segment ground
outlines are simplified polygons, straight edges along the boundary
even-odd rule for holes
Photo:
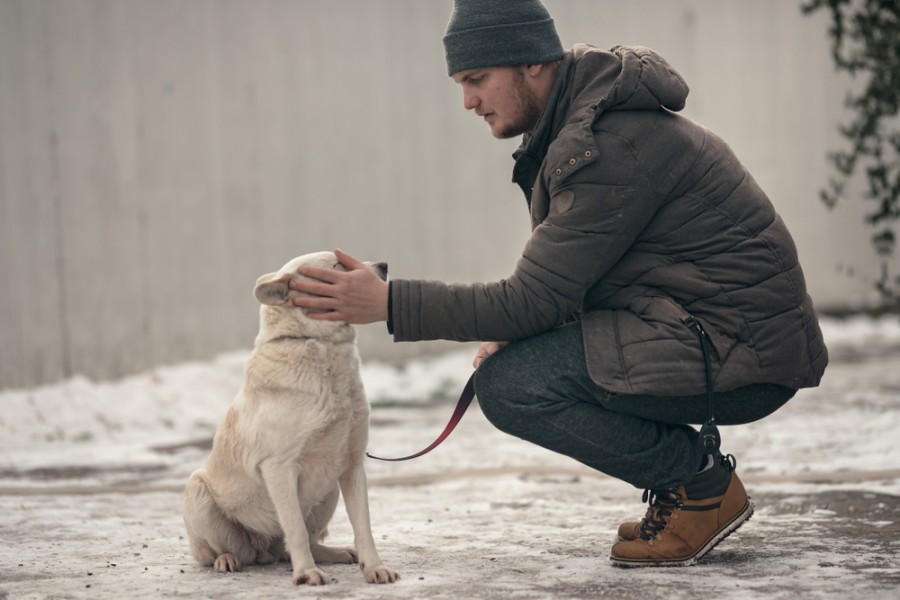
[[[896,442],[900,428],[900,347],[892,343],[832,347],[832,362],[821,387],[804,391],[769,419],[743,427],[723,428],[723,448],[738,457],[738,471],[757,507],[753,518],[692,568],[618,569],[607,559],[617,523],[642,516],[641,491],[494,430],[474,405],[452,437],[431,454],[407,463],[368,462],[373,529],[382,559],[403,576],[393,585],[367,585],[355,565],[327,565],[331,584],[318,588],[292,586],[289,565],[252,566],[237,574],[222,575],[196,564],[188,554],[180,508],[183,482],[208,452],[209,436],[168,436],[163,444],[135,436],[144,449],[114,456],[91,457],[83,441],[29,443],[19,430],[20,449],[4,447],[0,469],[0,599],[89,598],[137,600],[155,598],[445,598],[522,599],[606,597],[643,600],[683,598],[894,598],[900,596],[900,462]],[[420,449],[438,435],[453,406],[446,401],[384,404],[373,409],[370,449],[378,455],[400,455]],[[341,546],[353,542],[346,514],[339,508],[328,540]],[[40,403],[41,393],[35,391],[30,404]]]

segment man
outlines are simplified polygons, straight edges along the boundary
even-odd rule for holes
[[[644,490],[649,506],[642,520],[622,524],[609,558],[618,566],[691,565],[751,516],[753,509],[730,456],[719,453],[716,432],[701,439],[693,423],[743,424],[766,416],[787,402],[799,388],[818,385],[828,357],[792,239],[769,200],[721,138],[677,113],[685,104],[688,86],[666,61],[648,48],[618,46],[607,52],[583,44],[564,52],[550,16],[538,0],[457,0],[444,39],[449,74],[462,88],[465,108],[483,118],[498,139],[525,134],[515,157],[514,178],[529,202],[533,231],[511,278],[495,283],[462,285],[400,279],[386,285],[350,256],[338,253],[348,272],[301,271],[321,281],[297,282],[295,305],[319,311],[310,316],[359,323],[386,320],[395,340],[485,340],[475,358],[477,395],[485,416],[500,429],[570,457]]]

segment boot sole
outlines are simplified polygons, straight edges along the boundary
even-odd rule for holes
[[[692,566],[723,540],[749,520],[754,513],[754,506],[749,495],[743,509],[728,523],[693,554],[682,559],[666,559],[658,560],[648,559],[644,560],[634,559],[623,559],[610,556],[610,561],[614,566],[625,568],[648,567],[681,567]]]

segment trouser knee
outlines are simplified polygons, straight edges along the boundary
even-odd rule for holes
[[[508,381],[508,374],[503,367],[502,362],[492,355],[482,362],[475,374],[475,389],[481,411],[490,423],[502,431],[509,432],[512,417],[514,413],[510,392],[512,391]]]

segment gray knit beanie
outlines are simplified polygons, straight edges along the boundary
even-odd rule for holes
[[[510,66],[551,62],[562,58],[564,52],[551,17],[539,0],[454,0],[454,6],[443,40],[449,76],[464,70],[497,66]]]

